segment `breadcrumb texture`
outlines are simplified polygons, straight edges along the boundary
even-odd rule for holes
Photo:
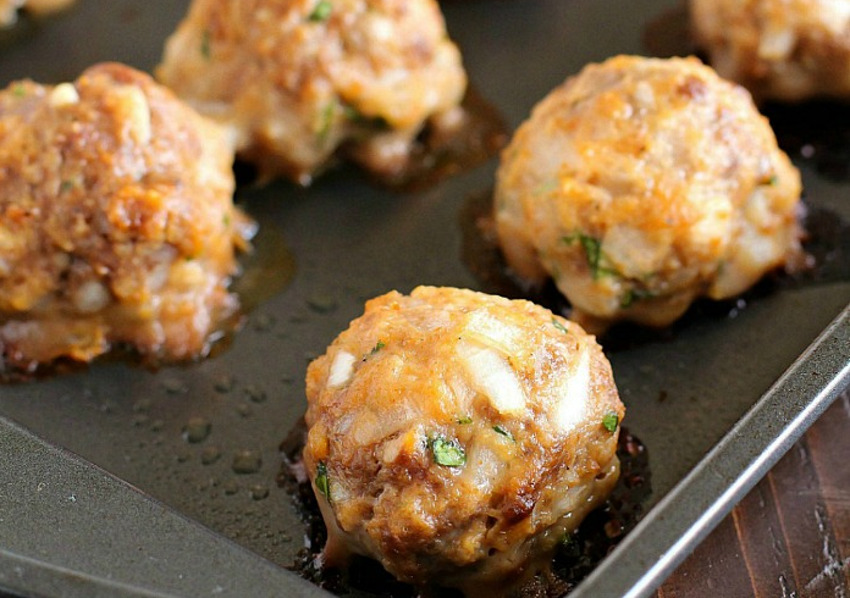
[[[434,0],[194,0],[185,19],[168,41],[157,77],[202,112],[227,125],[236,139],[240,156],[257,164],[263,173],[283,173],[304,184],[344,146],[346,153],[373,172],[391,175],[404,168],[413,141],[426,122],[451,118],[466,89],[466,77],[457,47],[448,38],[442,13]]]
[[[620,472],[616,452],[618,429],[608,430],[602,421],[624,416],[609,364],[595,340],[577,325],[531,303],[452,288],[418,287],[408,296],[393,292],[367,302],[364,314],[353,322],[307,370],[308,435],[303,458],[330,534],[324,553],[329,564],[337,564],[352,552],[373,557],[401,580],[421,586],[459,587],[469,596],[497,595],[548,565],[558,542],[610,493]]]
[[[720,75],[745,86],[758,98],[792,101],[800,101],[815,97],[850,99],[850,3],[846,0],[690,0],[691,27],[697,42],[708,54],[712,65]]]
[[[189,359],[204,354],[219,322],[234,311],[236,300],[225,288],[236,269],[235,248],[245,246],[254,225],[233,206],[232,147],[222,129],[194,112],[148,76],[121,64],[101,64],[87,69],[76,82],[47,87],[30,81],[17,81],[0,93],[0,351],[4,368],[28,370],[62,357],[86,362],[117,344],[129,344],[150,361]]]
[[[800,255],[799,230],[797,220],[801,188],[800,175],[780,148],[766,119],[758,113],[746,89],[720,79],[713,70],[694,58],[657,59],[621,56],[588,66],[554,90],[536,106],[502,154],[495,191],[495,215],[499,241],[509,266],[519,277],[536,284],[551,278],[574,307],[574,316],[595,330],[615,320],[630,320],[650,326],[665,326],[677,319],[698,296],[723,299],[740,294],[773,269]]]

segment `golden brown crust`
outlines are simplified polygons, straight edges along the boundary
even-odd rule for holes
[[[697,296],[725,298],[742,292],[768,271],[779,266],[799,250],[796,215],[800,192],[800,175],[780,149],[766,119],[759,115],[746,91],[724,81],[696,59],[652,59],[624,55],[587,67],[541,100],[503,153],[495,190],[497,232],[508,263],[523,278],[540,282],[550,275],[580,314],[608,322],[624,318],[659,327],[677,319]]]
[[[236,268],[233,247],[244,244],[247,221],[233,206],[232,146],[217,126],[201,117],[144,74],[119,64],[100,64],[85,71],[76,82],[47,87],[28,81],[15,82],[0,94],[0,340],[7,365],[26,368],[64,356],[87,361],[117,343],[128,343],[152,359],[186,359],[203,353],[211,330],[235,305],[225,286]]]
[[[464,92],[466,80],[457,49],[448,38],[438,4],[433,0],[335,0],[331,3],[314,0],[195,0],[185,20],[167,43],[163,62],[157,70],[158,77],[201,111],[231,127],[241,156],[258,163],[266,172],[282,172],[304,183],[344,144],[353,146],[351,153],[373,171],[390,172],[401,167],[414,137],[428,119],[458,106]]]
[[[373,556],[399,578],[412,583],[457,586],[473,594],[514,580],[548,560],[564,532],[572,529],[587,511],[600,503],[617,479],[616,435],[601,425],[606,414],[615,414],[620,421],[624,413],[608,363],[595,341],[578,327],[527,301],[514,301],[459,289],[419,287],[407,297],[394,292],[369,301],[364,311],[307,370],[308,433],[304,462],[314,481],[320,462],[328,473],[331,500],[317,493],[329,532],[328,558],[350,551]],[[435,438],[455,443],[465,454],[465,463],[455,467],[435,462]]]
[[[720,75],[744,85],[758,98],[799,101],[821,96],[846,99],[850,97],[850,4],[844,0],[690,0],[691,27],[697,42],[709,55],[710,61]]]

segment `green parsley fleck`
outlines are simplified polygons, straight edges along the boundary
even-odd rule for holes
[[[326,142],[330,133],[336,109],[336,102],[330,102],[324,106],[319,116],[319,124],[316,132],[319,140],[322,144]]]
[[[63,193],[71,191],[74,187],[75,186],[73,181],[69,180],[63,180],[60,185],[60,193]]]
[[[449,440],[442,436],[438,436],[429,440],[429,446],[435,462],[440,465],[450,467],[459,467],[465,464],[466,460],[466,456],[463,449],[456,440]]]
[[[557,190],[559,185],[557,179],[550,179],[536,186],[532,192],[535,196],[540,195],[545,195]]]
[[[377,353],[381,350],[386,347],[386,345],[383,341],[379,340],[370,352],[370,355],[373,355]]]
[[[564,556],[571,558],[577,558],[581,556],[581,547],[578,539],[574,533],[565,533],[561,541],[561,548]]]
[[[652,298],[656,296],[653,292],[640,289],[630,289],[625,292],[620,301],[620,307],[624,309],[632,306],[635,302]]]
[[[26,90],[25,86],[21,83],[17,83],[12,87],[12,92],[14,96],[20,98],[26,96]]]
[[[565,243],[571,244],[578,242],[584,250],[588,266],[591,270],[592,278],[595,280],[601,276],[607,274],[615,274],[612,270],[604,268],[601,264],[603,255],[601,250],[602,242],[598,239],[582,233],[573,233],[562,238]]]
[[[472,417],[467,415],[462,417],[457,418],[456,422],[461,425],[467,425],[472,423],[473,421]]]
[[[597,279],[599,274],[599,266],[601,255],[601,242],[597,239],[584,235],[582,235],[579,240],[585,252],[588,264],[591,269],[594,279]]]
[[[211,59],[211,33],[208,29],[203,31],[202,36],[200,49],[202,56],[206,59]]]
[[[351,123],[374,130],[387,130],[392,128],[389,122],[382,116],[371,117],[364,114],[355,107],[349,104],[342,104],[342,116]]]
[[[366,118],[358,109],[353,106],[349,104],[343,104],[343,116],[348,120],[355,122],[360,122],[366,120]]]
[[[616,431],[619,424],[619,416],[614,412],[609,412],[603,417],[602,422],[603,427],[610,432],[613,433]]]
[[[329,479],[326,463],[320,461],[317,466],[317,471],[315,481],[315,485],[320,494],[330,501],[331,497]]]
[[[329,18],[332,11],[332,5],[330,1],[326,0],[320,0],[316,5],[314,9],[308,17],[308,21],[319,22],[325,21]]]
[[[500,425],[494,425],[492,429],[499,434],[506,437],[512,442],[516,442],[515,439],[511,433]]]
[[[551,320],[552,325],[557,329],[563,333],[567,334],[568,330],[566,326],[556,318],[553,316]]]
[[[774,174],[775,175],[772,175],[768,178],[761,184],[765,185],[774,186],[778,184],[779,180],[778,176]]]
[[[223,215],[222,220],[223,225],[225,228],[229,228],[231,224],[231,216],[229,212],[225,212]]]

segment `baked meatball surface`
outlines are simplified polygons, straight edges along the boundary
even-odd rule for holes
[[[364,314],[353,322],[307,370],[307,442],[302,455],[328,529],[327,561],[333,565],[352,552],[378,559],[388,571],[409,584],[461,587],[469,596],[497,592],[546,566],[560,540],[611,492],[620,471],[616,453],[618,425],[624,414],[608,362],[594,338],[573,324],[532,303],[451,288],[418,287],[408,296],[392,292],[367,302]]]
[[[495,191],[495,216],[499,241],[509,266],[522,278],[538,284],[550,276],[574,307],[574,316],[590,327],[624,319],[655,326],[667,325],[679,317],[698,295],[718,299],[737,295],[799,252],[797,214],[801,188],[800,175],[778,146],[767,120],[758,113],[745,89],[726,82],[696,59],[651,59],[620,55],[601,64],[590,65],[542,99],[502,154]]]
[[[183,360],[203,354],[219,322],[233,311],[237,301],[225,288],[236,267],[234,249],[245,244],[254,226],[233,205],[232,146],[222,129],[193,111],[148,76],[120,64],[100,64],[85,71],[77,81],[50,87],[27,81],[14,82],[0,96],[0,361],[7,368],[29,370],[60,357],[86,361],[121,343],[131,345],[150,360]]]
[[[283,172],[305,185],[343,144],[352,157],[373,172],[392,174],[404,167],[414,138],[428,120],[450,123],[467,85],[458,50],[447,36],[443,18],[436,0],[194,0],[184,21],[168,41],[158,77],[201,111],[228,125],[236,138],[239,155],[258,164],[265,173]]]
[[[8,26],[16,22],[17,18],[17,11],[22,8],[34,14],[46,14],[61,10],[72,4],[75,0],[0,0],[0,27]]]
[[[711,63],[720,75],[744,85],[758,98],[797,101],[819,96],[849,99],[850,95],[850,3],[846,0],[690,0],[691,28],[698,44],[708,53]]]

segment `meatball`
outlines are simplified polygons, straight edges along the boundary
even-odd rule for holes
[[[507,263],[517,276],[534,284],[550,278],[573,305],[574,317],[597,332],[612,321],[625,319],[652,326],[665,326],[677,319],[697,296],[723,299],[742,293],[768,271],[781,266],[800,251],[797,214],[801,188],[800,175],[780,149],[767,120],[758,113],[745,89],[724,81],[696,59],[655,59],[621,56],[588,66],[539,102],[502,154],[494,195],[497,235]]]
[[[392,292],[367,302],[365,310],[307,370],[307,440],[303,455],[329,533],[324,555],[333,564],[352,553],[373,557],[400,580],[422,586],[458,587],[470,595],[504,591],[505,584],[517,583],[547,565],[559,541],[611,492],[620,472],[616,452],[618,425],[624,415],[608,362],[594,338],[575,325],[534,304],[460,289],[420,287],[407,296]]]
[[[146,75],[120,64],[101,64],[88,69],[75,82],[46,87],[27,80],[14,83],[0,93],[0,368],[29,370],[62,357],[86,362],[117,344],[129,344],[151,360],[182,360],[203,354],[217,325],[235,309],[236,299],[226,291],[229,278],[236,270],[234,248],[244,246],[253,226],[233,205],[232,143],[219,127],[194,112]]]
[[[458,105],[465,91],[466,78],[456,46],[449,40],[438,4],[429,0],[194,0],[186,18],[166,44],[163,62],[157,72],[159,78],[202,112],[228,125],[237,140],[238,155],[257,164],[263,173],[284,173],[305,185],[342,145],[351,157],[373,172],[392,175],[403,169],[415,138],[427,122],[450,128],[458,115]]]
[[[720,75],[744,85],[758,98],[798,101],[817,96],[850,99],[850,2],[845,0],[690,0],[691,26],[697,42],[709,55],[711,63]]]
[[[75,1],[73,0],[0,0],[0,27],[8,26],[16,22],[18,9],[23,8],[32,13],[37,14],[45,14],[64,9]]]

